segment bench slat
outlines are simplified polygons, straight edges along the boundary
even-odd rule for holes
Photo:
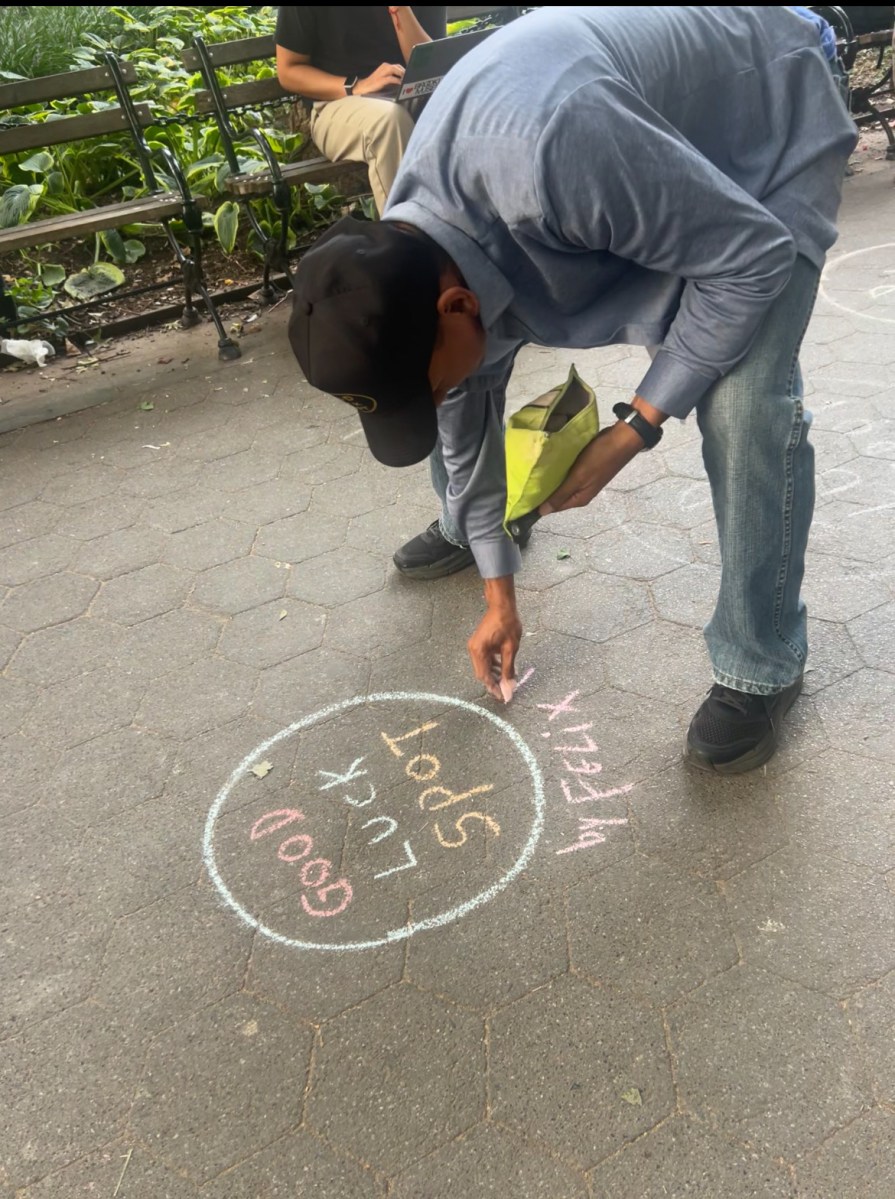
[[[94,113],[72,116],[41,122],[32,122],[0,130],[0,154],[9,154],[82,140],[101,135],[126,131],[128,127],[122,110],[117,107]],[[135,106],[139,125],[144,128],[153,123],[153,113],[150,104],[144,103]]]
[[[275,55],[275,36],[271,34],[255,37],[214,44],[207,44],[207,49],[213,64],[218,67],[254,61],[258,59],[273,59]],[[200,70],[200,61],[198,53],[195,49],[186,49],[180,54],[183,65],[190,70]]]
[[[157,220],[182,214],[183,204],[181,197],[174,193],[159,193],[129,201],[86,210],[80,213],[60,215],[0,230],[0,252],[63,241],[145,220]],[[198,206],[206,206],[201,197],[196,199]]]
[[[228,109],[245,105],[260,104],[291,98],[297,100],[299,98],[281,87],[276,77],[274,76],[258,80],[253,80],[228,86],[221,89],[225,104]],[[214,108],[211,93],[206,90],[195,93],[196,112],[212,112]]]
[[[297,186],[304,183],[331,183],[340,176],[360,167],[366,167],[365,163],[346,161],[334,163],[323,157],[319,157],[299,162],[282,164],[281,170],[284,181],[291,186]],[[266,170],[230,176],[224,181],[224,188],[228,193],[239,196],[248,196],[265,194],[271,190],[272,182],[270,173]]]
[[[111,73],[107,67],[103,66],[73,71],[31,79],[17,80],[0,84],[0,110],[12,109],[34,103],[45,102],[115,89]],[[136,72],[132,63],[123,60],[120,64],[124,81],[128,84],[136,82]]]

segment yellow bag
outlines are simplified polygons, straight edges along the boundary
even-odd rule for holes
[[[573,363],[565,383],[521,408],[508,419],[505,432],[507,499],[504,527],[509,534],[509,523],[531,513],[561,485],[581,452],[599,433],[599,418],[594,391],[579,377]]]

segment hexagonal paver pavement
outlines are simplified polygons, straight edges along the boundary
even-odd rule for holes
[[[880,1099],[892,1106],[895,1102],[895,971],[878,982],[862,990],[849,1001],[848,1008],[849,1016],[858,1032]]]
[[[3,512],[0,516],[0,546],[6,547],[44,535],[54,531],[61,515],[60,511],[56,506],[37,501],[20,504]]]
[[[603,652],[610,684],[623,690],[655,698],[666,696],[676,701],[689,700],[696,705],[712,674],[703,638],[697,631],[658,621],[644,627],[626,632],[609,642]]]
[[[859,749],[861,753],[880,757],[890,761],[895,760],[895,723],[891,719],[891,713],[895,708],[895,679],[888,671],[864,669],[828,688],[816,697],[815,703],[831,742],[847,752]]]
[[[349,652],[359,645],[363,646],[366,654],[374,659],[423,641],[429,636],[432,625],[433,604],[431,596],[424,590],[404,585],[402,580],[390,579],[385,588],[373,595],[354,600],[332,611],[328,616],[325,640],[326,646]]]
[[[307,1123],[334,1144],[375,1168],[394,1173],[410,1166],[423,1154],[447,1143],[479,1121],[484,1111],[484,1029],[480,1018],[404,984],[379,994],[327,1023],[315,1056],[313,1078],[307,1106]]]
[[[166,538],[162,552],[162,560],[169,565],[199,573],[249,554],[256,530],[249,524],[231,520],[213,519],[202,524],[170,535]]]
[[[70,1166],[45,1178],[20,1192],[21,1199],[58,1199],[63,1195],[72,1199],[90,1199],[96,1195],[114,1195],[116,1186],[122,1199],[197,1199],[197,1189],[191,1182],[153,1161],[143,1148],[123,1139],[85,1156]]]
[[[37,804],[42,797],[44,783],[59,757],[59,750],[49,750],[32,739],[11,735],[0,738],[0,777],[4,780],[2,793],[0,797],[0,816],[9,815]]]
[[[188,594],[193,582],[193,575],[162,564],[154,564],[114,578],[104,584],[93,605],[92,614],[129,626],[179,607]]]
[[[254,608],[236,615],[225,627],[217,650],[222,656],[244,664],[261,668],[273,666],[318,647],[323,639],[326,617],[325,609],[290,598]]]
[[[844,1014],[833,1000],[757,969],[737,966],[670,1009],[668,1016],[678,1084],[683,1107],[730,1139],[787,1160],[820,1144],[828,1135],[851,1122],[869,1103],[869,1087],[859,1066],[857,1046]]]
[[[74,569],[82,574],[102,580],[107,580],[159,563],[168,535],[159,530],[137,525],[101,536],[80,546],[74,561]]]
[[[584,1178],[568,1167],[537,1151],[507,1131],[486,1124],[478,1126],[467,1135],[429,1156],[421,1163],[399,1177],[391,1192],[395,1199],[416,1199],[424,1195],[429,1199],[455,1199],[459,1196],[511,1196],[515,1199],[534,1199],[539,1196],[548,1196],[552,1199],[585,1199],[588,1193]]]
[[[254,608],[282,597],[285,589],[287,572],[282,564],[263,557],[249,556],[240,558],[202,572],[196,580],[191,599],[193,603],[218,613],[232,615]]]
[[[892,1193],[893,1175],[893,1146],[895,1142],[895,1114],[880,1108],[863,1115],[853,1123],[833,1136],[817,1151],[796,1162],[798,1199],[826,1199],[830,1196],[856,1195],[863,1199],[889,1199]]]
[[[40,694],[36,687],[22,680],[9,677],[0,677],[0,736],[6,737],[17,733]]]
[[[297,564],[337,549],[344,543],[347,529],[347,520],[340,515],[301,512],[296,515],[272,522],[259,531],[255,546],[256,553],[281,561]]]
[[[181,1169],[197,1182],[204,1182],[248,1157],[259,1143],[270,1142],[299,1125],[310,1060],[312,1031],[269,1006],[260,1005],[243,996],[233,996],[202,1010],[156,1036],[148,1049],[144,1074],[129,1119],[137,1138],[170,1167]]]
[[[71,573],[61,573],[48,578],[41,578],[10,590],[0,605],[0,623],[23,633],[32,632],[79,617],[85,612],[99,589],[99,584],[94,580]]]
[[[262,1199],[383,1199],[386,1184],[369,1169],[337,1152],[317,1137],[300,1130],[286,1135],[201,1189],[202,1199],[244,1199],[248,1195]]]
[[[351,696],[367,693],[370,674],[370,664],[362,658],[329,649],[319,649],[305,653],[263,670],[253,704],[254,710],[263,716],[280,721],[283,727],[330,704]]]
[[[846,628],[865,665],[879,669],[893,669],[890,650],[895,630],[895,603],[889,603],[873,610],[850,622]]]
[[[21,635],[14,630],[0,626],[0,670],[4,669],[21,642]]]
[[[205,658],[182,670],[173,671],[149,686],[144,695],[136,717],[137,724],[165,736],[186,739],[236,719],[249,708],[257,680],[257,670],[219,658]]]
[[[712,614],[717,600],[720,577],[717,568],[702,562],[695,562],[663,575],[651,583],[650,590],[658,612],[667,621],[691,626],[701,630]]]
[[[597,577],[587,573],[552,587],[543,599],[542,620],[545,627],[569,635],[597,642],[603,642],[620,633],[648,622],[651,615],[647,593],[644,585],[607,576]]]
[[[795,1194],[791,1180],[782,1166],[767,1156],[734,1144],[689,1119],[677,1117],[651,1132],[610,1160],[601,1164],[589,1175],[593,1199],[615,1199],[620,1195],[641,1199],[664,1199],[673,1195],[698,1199],[793,1199]]]
[[[63,571],[69,566],[78,546],[71,539],[52,534],[21,542],[0,551],[0,584],[11,587],[21,585]]]
[[[111,661],[123,633],[119,626],[90,617],[81,617],[67,623],[40,630],[22,639],[11,667],[11,673],[42,686],[49,686],[76,676],[103,669]]]
[[[288,594],[302,600],[329,608],[375,593],[383,587],[385,580],[385,563],[378,557],[356,549],[347,556],[344,551],[338,550],[313,558],[313,568],[305,570],[296,569],[290,572],[287,588]]]
[[[213,614],[181,608],[144,621],[121,632],[116,646],[116,657],[122,666],[148,681],[206,658],[214,652],[219,642],[223,626],[223,619]]]
[[[541,1146],[585,1170],[666,1118],[675,1109],[670,1066],[659,1013],[576,978],[564,977],[531,993],[495,1015],[490,1022],[489,1055],[489,1094],[491,1119],[514,1130],[530,1147]]]
[[[659,1003],[670,1002],[736,963],[739,956],[724,906],[713,885],[679,874],[660,862],[636,855],[609,867],[597,878],[568,889],[570,952],[573,966],[593,979],[626,993]]]

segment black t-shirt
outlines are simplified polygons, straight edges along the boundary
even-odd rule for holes
[[[387,6],[279,6],[275,43],[294,53],[308,55],[311,65],[333,75],[366,77],[383,63],[403,63],[403,57]],[[434,40],[446,36],[446,7],[414,6],[413,11],[420,24]]]

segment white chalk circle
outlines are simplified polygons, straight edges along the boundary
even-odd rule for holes
[[[881,323],[895,325],[895,242],[849,252],[827,261],[821,276],[819,291],[824,300],[833,307],[852,316],[862,317]],[[874,272],[876,281],[867,287],[868,269]],[[864,260],[870,255],[870,263]]]
[[[203,856],[206,869],[220,896],[243,922],[277,943],[299,949],[329,951],[356,951],[376,948],[399,942],[419,932],[441,927],[459,919],[492,900],[510,885],[530,862],[544,827],[545,803],[543,779],[534,755],[517,730],[497,715],[473,703],[461,699],[422,692],[385,692],[356,697],[329,706],[293,723],[256,747],[234,770],[216,797],[207,817],[203,842]],[[333,716],[361,706],[400,701],[441,705],[460,710],[485,719],[507,738],[522,758],[529,772],[532,790],[532,820],[527,838],[516,860],[495,882],[470,898],[439,914],[389,930],[382,936],[362,941],[332,942],[308,941],[287,936],[269,927],[246,910],[224,882],[215,859],[215,832],[217,821],[234,787],[270,749],[278,743]]]

